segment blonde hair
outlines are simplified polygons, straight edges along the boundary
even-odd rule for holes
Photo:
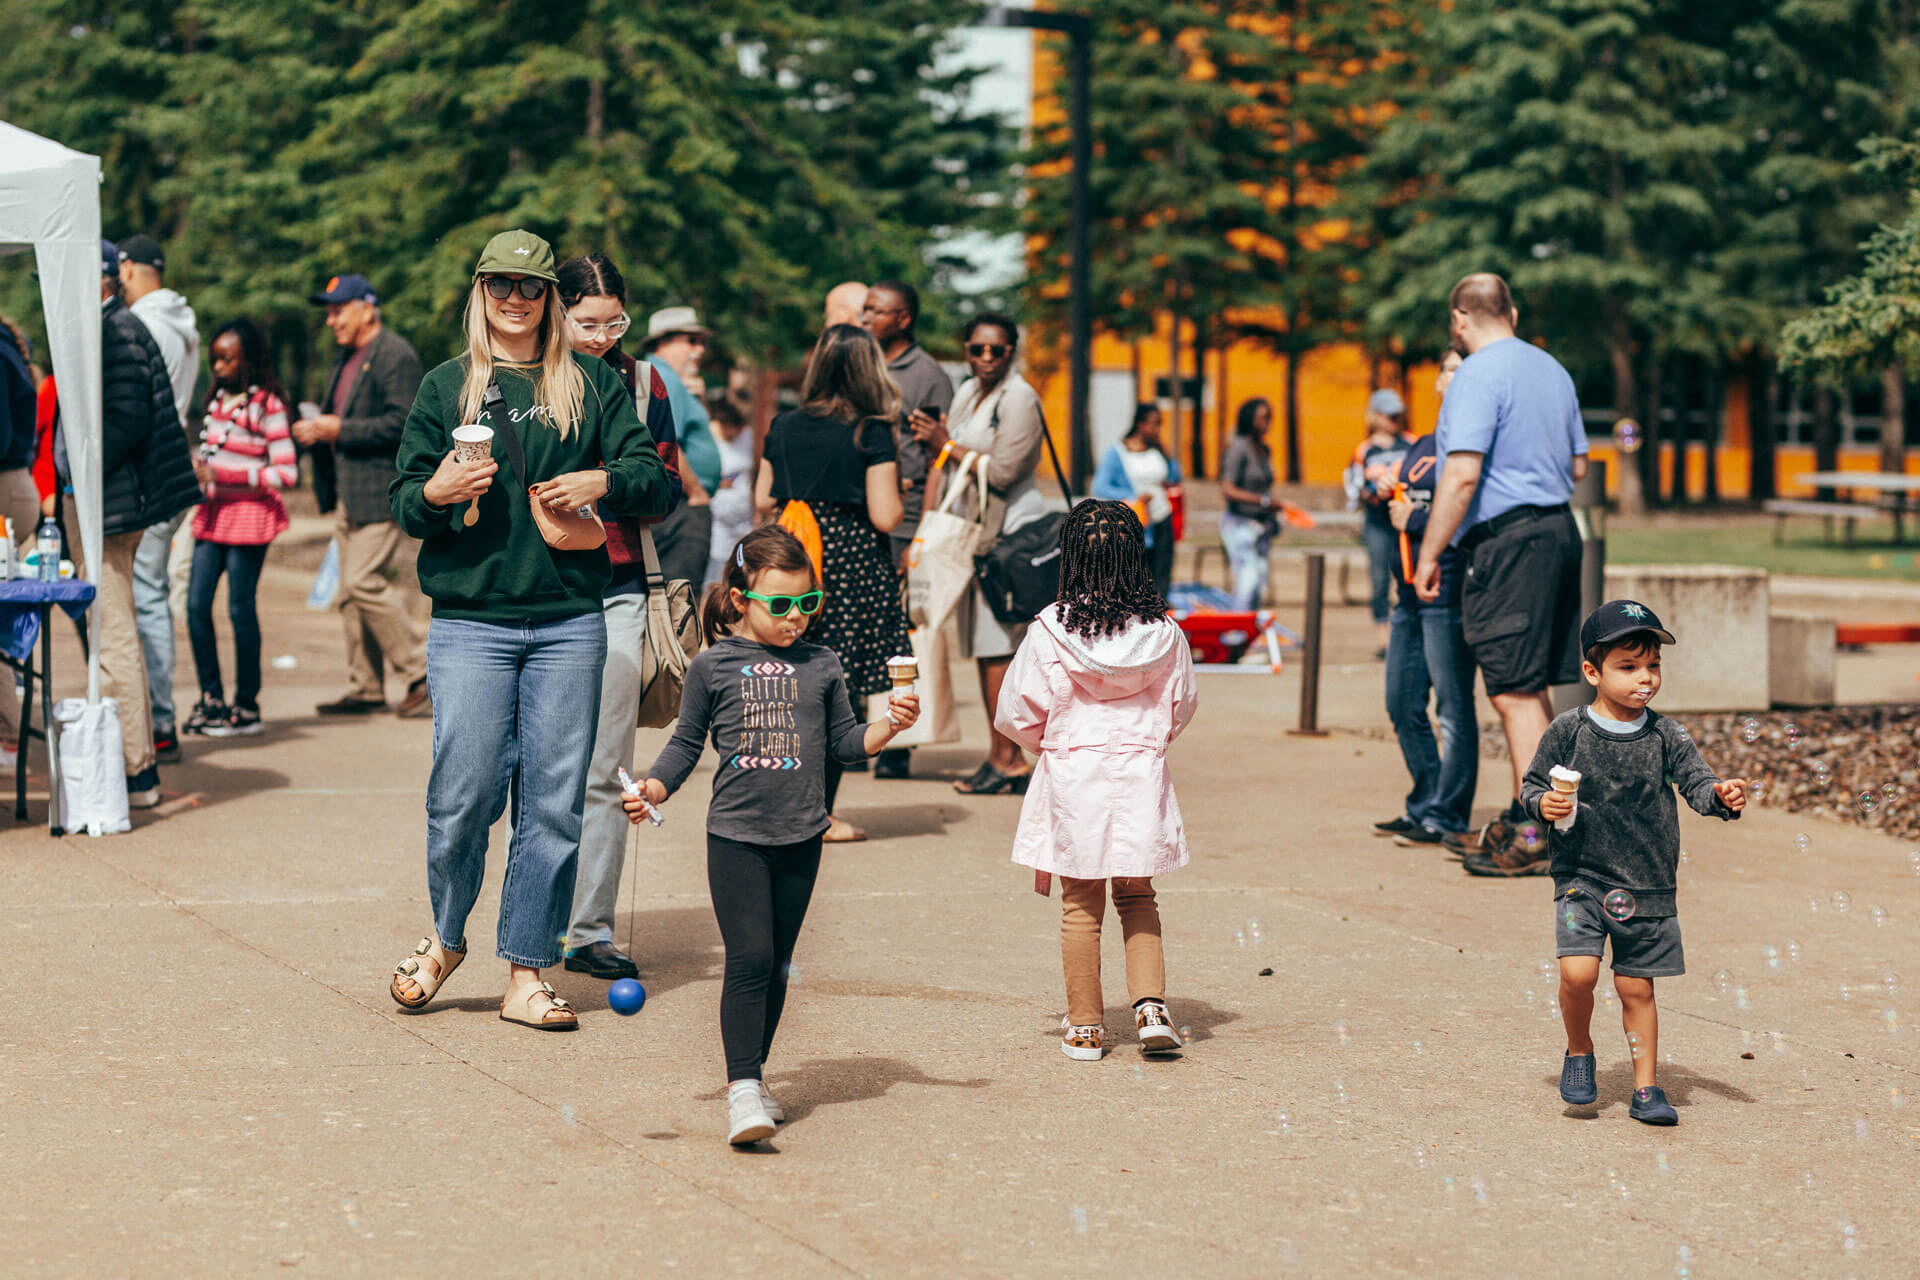
[[[866,330],[854,325],[833,325],[824,331],[810,355],[801,392],[803,410],[811,416],[829,418],[857,426],[874,417],[891,422],[901,414],[901,394],[886,368],[886,360],[876,340]]]
[[[564,439],[570,438],[584,416],[585,377],[567,341],[557,290],[551,283],[542,298],[546,305],[540,329],[540,368],[535,387],[535,417],[544,419]],[[463,320],[467,341],[468,366],[460,398],[460,410],[463,422],[478,422],[486,390],[494,377],[494,358],[491,331],[486,314],[483,281],[474,279]]]

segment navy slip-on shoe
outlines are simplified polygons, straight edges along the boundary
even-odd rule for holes
[[[1593,1054],[1577,1055],[1564,1055],[1559,1094],[1566,1103],[1574,1105],[1587,1105],[1597,1101],[1597,1087],[1595,1073],[1595,1058]]]
[[[1659,1086],[1635,1089],[1629,1111],[1629,1117],[1646,1124],[1655,1125],[1677,1125],[1677,1113]]]

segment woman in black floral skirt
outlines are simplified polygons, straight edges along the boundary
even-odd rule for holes
[[[904,517],[892,425],[899,417],[900,401],[878,344],[863,328],[836,324],[822,334],[809,360],[800,408],[777,416],[769,426],[757,479],[758,506],[764,515],[778,516],[789,501],[806,503],[819,527],[825,604],[808,631],[808,640],[831,648],[841,660],[857,708],[865,697],[890,688],[886,659],[911,652],[908,622],[887,535]],[[829,843],[864,840],[867,833],[835,816],[824,838]],[[831,760],[827,766],[826,803],[833,812],[843,770]]]

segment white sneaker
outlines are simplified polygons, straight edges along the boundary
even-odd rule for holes
[[[769,1118],[777,1124],[784,1124],[787,1115],[762,1079],[758,1091],[764,1109]]]
[[[730,1128],[728,1142],[736,1146],[749,1145],[774,1135],[776,1127],[762,1100],[760,1083],[752,1080],[743,1080],[730,1083],[728,1098]]]
[[[1105,1030],[1103,1025],[1072,1025],[1069,1015],[1062,1018],[1063,1041],[1061,1046],[1064,1054],[1071,1059],[1079,1061],[1099,1061],[1106,1051]]]
[[[1141,1004],[1136,1011],[1137,1032],[1142,1052],[1148,1054],[1174,1052],[1184,1047],[1184,1042],[1171,1024],[1165,1004],[1160,1001],[1150,1000]]]

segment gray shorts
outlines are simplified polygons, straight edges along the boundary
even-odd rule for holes
[[[1554,909],[1557,956],[1602,956],[1606,940],[1612,939],[1613,969],[1617,975],[1648,979],[1681,976],[1685,971],[1681,932],[1677,917],[1639,918],[1617,921],[1606,914],[1592,892],[1577,885],[1556,896]]]

